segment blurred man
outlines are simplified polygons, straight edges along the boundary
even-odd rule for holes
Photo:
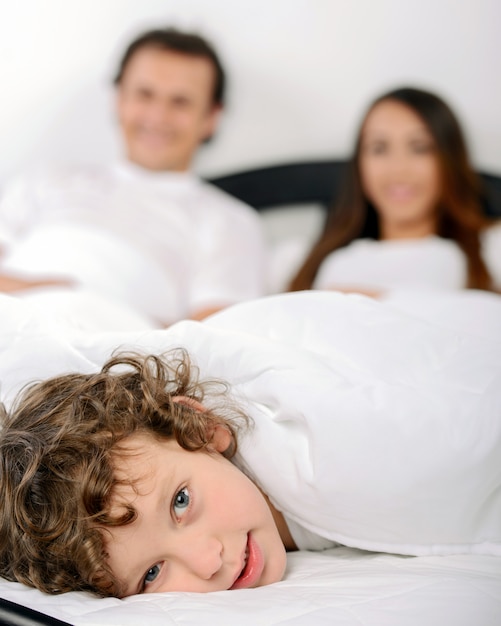
[[[193,161],[199,146],[213,136],[223,105],[226,78],[220,61],[210,44],[198,35],[167,29],[146,32],[130,44],[121,60],[115,80],[117,116],[124,144],[125,159],[109,166],[67,167],[41,173],[34,177],[13,182],[6,190],[0,204],[0,248],[2,252],[0,290],[19,293],[28,290],[71,285],[88,290],[129,307],[162,326],[186,317],[200,319],[232,303],[262,295],[264,291],[264,243],[260,220],[254,210],[199,179],[192,172]]]

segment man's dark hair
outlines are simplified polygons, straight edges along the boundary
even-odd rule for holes
[[[213,104],[219,106],[223,104],[226,78],[219,58],[211,44],[202,37],[194,33],[183,32],[173,28],[156,29],[145,32],[130,43],[121,60],[114,81],[114,85],[119,85],[128,63],[136,52],[144,48],[155,48],[208,59],[213,65],[215,73],[214,87],[212,96]]]

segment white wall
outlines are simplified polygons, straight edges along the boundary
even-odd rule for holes
[[[227,68],[230,82],[228,109],[216,140],[202,151],[197,169],[207,175],[225,173],[246,167],[307,158],[341,158],[348,155],[357,123],[369,100],[388,88],[405,83],[436,90],[450,102],[464,124],[475,164],[484,170],[501,173],[501,4],[500,0],[272,0],[10,0],[0,4],[0,185],[15,173],[40,160],[107,160],[121,151],[113,113],[113,91],[109,85],[117,61],[126,43],[143,29],[167,24],[200,31],[215,41]]]

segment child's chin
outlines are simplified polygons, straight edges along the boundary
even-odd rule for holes
[[[279,582],[284,578],[286,570],[287,562],[287,558],[285,548],[273,559],[273,565],[270,569],[269,574],[260,586],[265,586]]]

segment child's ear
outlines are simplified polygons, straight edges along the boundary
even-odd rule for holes
[[[210,447],[216,451],[223,454],[229,450],[234,445],[232,432],[222,424],[217,424],[210,427],[213,429],[210,441]],[[172,401],[179,404],[182,404],[202,413],[206,412],[207,409],[199,402],[192,398],[185,396],[172,396]]]
[[[233,436],[228,428],[221,424],[215,424],[212,440],[212,444],[215,450],[220,453],[223,454],[228,451],[233,444]]]

